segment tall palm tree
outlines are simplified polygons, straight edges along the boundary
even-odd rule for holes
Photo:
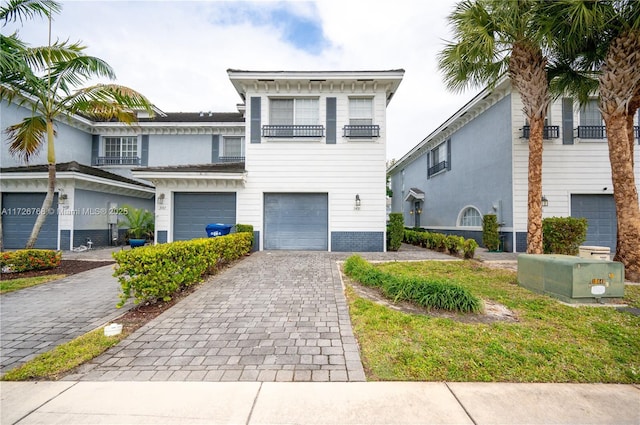
[[[7,45],[3,45],[3,56],[12,58],[2,63],[0,82],[0,99],[30,105],[32,114],[5,130],[9,137],[9,152],[26,162],[46,144],[47,148],[48,176],[47,193],[25,248],[33,247],[53,201],[56,181],[55,136],[55,120],[61,117],[78,114],[97,119],[109,120],[114,119],[128,124],[136,121],[136,110],[143,109],[153,114],[152,106],[144,96],[130,88],[113,84],[99,84],[77,89],[84,83],[94,78],[106,77],[113,80],[115,75],[111,67],[101,59],[86,55],[84,51],[85,47],[77,43],[51,42],[51,19],[49,14],[49,46],[32,48],[21,42],[15,34]],[[22,16],[27,12],[6,12],[3,8],[1,16],[6,22],[16,16]],[[14,0],[9,6],[21,7],[38,2]]]
[[[541,48],[543,37],[535,23],[538,2],[534,0],[505,1],[501,0],[464,0],[459,2],[448,19],[453,28],[454,41],[447,44],[439,55],[439,65],[444,74],[445,81],[450,89],[459,90],[469,85],[494,85],[503,74],[507,73],[513,86],[520,94],[524,107],[524,112],[530,123],[528,174],[528,206],[527,253],[543,253],[542,236],[542,163],[544,119],[550,100],[546,68],[547,60]]]
[[[566,58],[568,80],[574,79],[573,83],[564,85],[563,89],[583,100],[596,92],[591,84],[575,81],[590,79],[597,82],[600,111],[605,122],[611,167],[617,218],[617,242],[614,260],[622,262],[628,279],[640,281],[640,207],[634,172],[634,143],[633,120],[640,104],[640,3],[636,0],[607,0],[596,2],[585,0],[561,0],[545,4],[541,16],[545,18],[545,25],[554,38],[564,42],[553,45],[554,54]]]

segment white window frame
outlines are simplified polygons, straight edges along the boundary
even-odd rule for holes
[[[479,209],[472,205],[468,205],[463,207],[460,212],[458,216],[457,223],[457,227],[463,227],[469,229],[482,229],[482,222],[483,216]],[[473,211],[477,212],[479,220],[479,224],[465,224],[464,221],[466,217],[466,212]]]
[[[110,135],[108,136],[102,136],[100,146],[100,156],[107,158],[136,158],[141,159],[141,138],[138,136],[122,135],[118,136],[116,135],[114,136]],[[109,140],[114,140],[119,139],[119,156],[107,156],[107,145]],[[123,144],[125,140],[128,142],[134,142],[135,150],[132,155],[123,155]],[[112,164],[115,165],[121,165],[131,167],[132,164]]]
[[[579,108],[579,126],[604,126],[604,120],[598,106],[598,99],[591,98],[586,105]],[[596,116],[596,112],[599,117],[598,123],[586,122],[589,121]]]
[[[269,125],[320,125],[320,111],[319,107],[320,103],[318,97],[274,97],[269,99]],[[273,104],[280,101],[290,101],[293,103],[292,122],[284,123],[274,123],[273,118],[274,115],[273,110]],[[303,106],[306,103],[315,103],[314,108],[307,108],[308,111],[313,111],[314,113],[307,122],[301,122],[304,109]]]
[[[439,164],[439,163],[447,161],[447,141],[444,141],[433,148],[430,152],[430,162],[429,167],[433,167]],[[438,161],[433,160],[435,159],[434,152],[438,151]]]
[[[230,157],[228,156],[237,157],[235,156],[243,157],[245,156],[244,137],[242,136],[222,136],[222,139],[220,147],[220,156],[223,157]],[[233,139],[238,139],[240,144],[240,155],[234,155],[236,154],[231,155],[226,152],[226,141],[230,141]]]
[[[374,106],[373,97],[349,97],[349,125],[373,125],[374,117]],[[369,105],[369,108],[364,108],[357,104],[359,103],[364,103],[364,101],[368,101]]]

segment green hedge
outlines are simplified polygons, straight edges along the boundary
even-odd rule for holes
[[[373,286],[381,289],[384,295],[395,301],[411,301],[428,308],[434,308],[461,312],[479,312],[483,308],[480,300],[466,289],[460,286],[441,279],[436,279],[420,277],[400,277],[380,271],[359,256],[355,255],[348,258],[344,265],[344,270],[347,275],[367,286]]]
[[[586,218],[562,217],[552,217],[543,219],[543,250],[545,254],[555,254],[578,255],[579,251],[579,247],[586,239],[588,223]]]
[[[401,245],[403,238],[404,226],[403,215],[400,213],[389,213],[389,224],[387,227],[387,242],[388,250],[393,251],[398,251]]]
[[[20,272],[36,270],[44,270],[54,268],[60,265],[62,253],[59,251],[39,249],[24,249],[11,252],[3,252],[0,256],[0,269],[5,270],[5,268],[12,272]]]
[[[461,236],[429,232],[422,229],[404,229],[404,242],[410,244],[442,252],[447,252],[453,255],[462,256],[468,259],[473,258],[475,254],[475,250],[478,246],[475,240],[471,239],[466,240]]]
[[[482,240],[483,244],[487,250],[492,251],[497,251],[500,247],[500,243],[499,226],[496,214],[488,214],[483,216],[482,226],[483,228],[483,236]]]
[[[168,301],[177,292],[201,280],[206,274],[214,274],[220,266],[242,257],[250,252],[253,235],[246,232],[241,232],[219,237],[198,239],[168,243],[115,252],[113,256],[118,265],[114,273],[121,285],[120,301],[117,306],[121,307],[129,298],[133,297],[136,304],[145,301],[154,302],[158,300]]]

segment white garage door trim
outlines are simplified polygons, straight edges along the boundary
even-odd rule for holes
[[[328,251],[328,193],[264,193],[264,249],[289,250],[309,250]]]

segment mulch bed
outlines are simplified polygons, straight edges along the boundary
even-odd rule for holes
[[[94,268],[115,264],[115,261],[99,261],[77,260],[62,260],[60,266],[52,269],[22,272],[18,273],[0,273],[0,280],[10,280],[12,279],[61,274],[71,275],[93,269]]]

